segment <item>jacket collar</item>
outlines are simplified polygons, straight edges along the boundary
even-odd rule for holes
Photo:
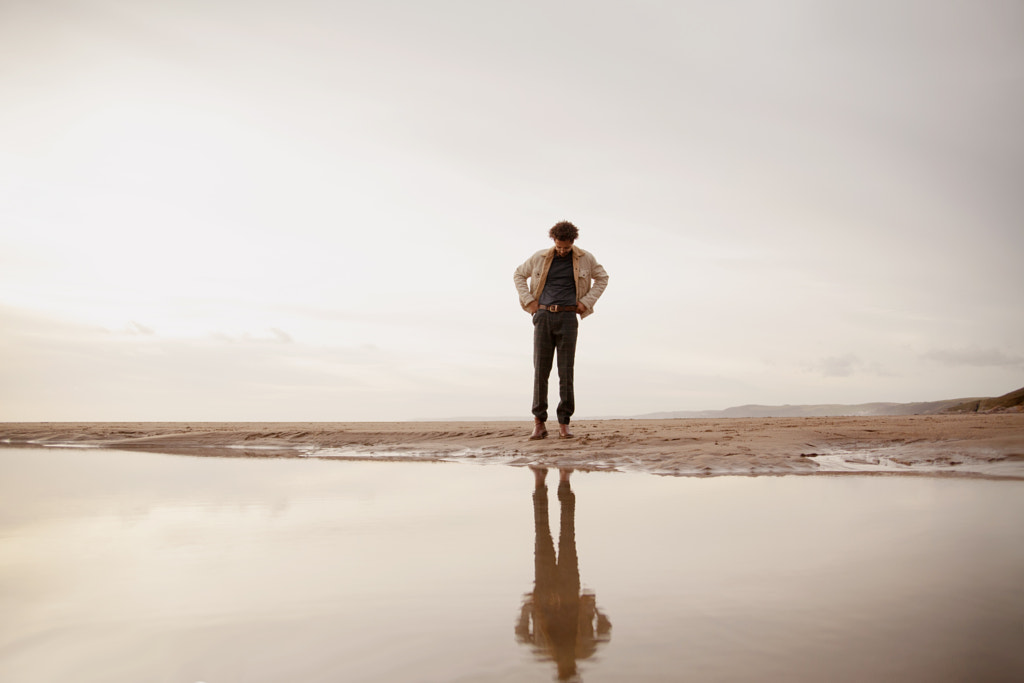
[[[575,259],[581,256],[585,253],[579,246],[573,245],[571,253]],[[547,250],[546,257],[549,258],[553,258],[555,255],[555,247],[553,246]]]

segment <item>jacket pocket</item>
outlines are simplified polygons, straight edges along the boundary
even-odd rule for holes
[[[591,284],[590,270],[579,270],[579,276],[576,281],[577,296],[581,298],[589,291]]]

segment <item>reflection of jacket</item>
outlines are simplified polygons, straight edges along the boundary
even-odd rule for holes
[[[573,271],[576,284],[576,299],[587,307],[587,311],[581,315],[585,317],[593,312],[594,304],[606,288],[608,281],[608,274],[592,254],[574,245],[572,249]],[[540,298],[552,260],[556,250],[552,247],[537,252],[515,270],[514,279],[519,295],[521,306],[525,309],[532,302]],[[526,279],[530,280],[529,286]]]
[[[577,632],[575,641],[574,658],[578,660],[587,659],[594,655],[599,645],[610,640],[611,623],[607,616],[596,607],[596,595],[590,591],[584,591],[579,595],[578,602]],[[534,593],[525,594],[519,618],[515,627],[516,638],[519,643],[532,645],[537,658],[543,660],[554,660],[558,658],[557,645],[554,641],[536,602]]]

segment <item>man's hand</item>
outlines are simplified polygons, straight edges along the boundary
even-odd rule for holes
[[[539,301],[535,300],[526,305],[526,309],[528,313],[533,314],[538,310],[539,306]]]
[[[587,312],[587,307],[581,302],[577,302],[577,310],[576,312],[581,315]]]

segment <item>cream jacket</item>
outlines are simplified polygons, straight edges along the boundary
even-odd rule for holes
[[[574,245],[572,249],[573,269],[576,285],[576,301],[583,303],[587,310],[580,317],[586,317],[593,312],[595,303],[607,286],[609,277],[605,270],[596,260],[593,255]],[[552,260],[556,250],[552,247],[537,252],[515,270],[514,279],[521,305],[525,311],[530,303],[540,298]]]

